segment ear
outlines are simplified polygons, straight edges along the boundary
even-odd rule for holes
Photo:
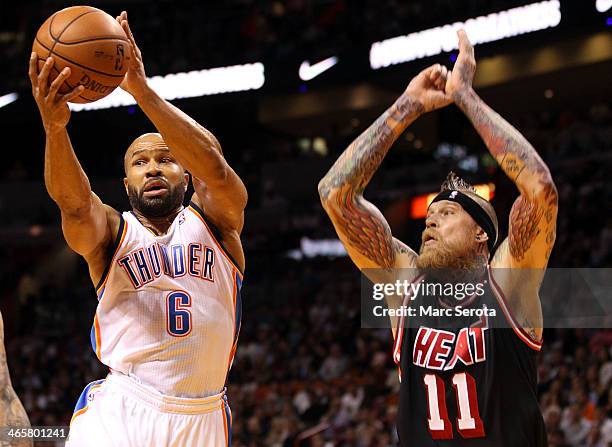
[[[185,191],[188,189],[189,183],[190,175],[186,170],[184,173],[184,189]]]
[[[128,186],[128,181],[127,177],[124,177],[123,181],[125,190],[127,194],[128,193],[129,195]]]
[[[489,238],[485,231],[480,227],[478,225],[475,238],[477,242],[484,242],[488,241]]]

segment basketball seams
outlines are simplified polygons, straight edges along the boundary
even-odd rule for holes
[[[60,57],[65,60],[68,59],[62,57],[54,52],[54,49],[58,42],[61,36],[73,23],[81,17],[88,14],[97,11],[88,11],[83,13],[76,17],[65,26],[62,30],[57,37],[53,36],[52,29],[53,22],[55,18],[58,13],[53,14],[50,20],[48,28],[48,32],[53,42],[53,43],[50,49],[45,46],[38,38],[38,35],[35,36],[35,40],[50,52],[46,57],[51,57],[51,55],[56,55]],[[68,87],[68,88],[72,89],[68,83],[65,80],[64,82]],[[77,64],[78,65],[82,67],[81,65]]]
[[[97,70],[81,64],[70,59],[57,52],[51,53],[56,56],[77,66],[95,73],[110,77],[118,78],[122,78],[125,76],[123,75],[111,74]],[[35,36],[35,40],[42,46],[46,49],[50,51],[48,47]]]
[[[119,40],[124,42],[129,43],[127,37],[124,38],[120,36],[102,36],[83,40],[71,42],[66,42],[61,40],[61,37],[65,31],[79,19],[90,13],[96,13],[106,15],[103,11],[94,10],[92,11],[88,11],[76,17],[70,22],[66,26],[59,35],[55,38],[51,32],[53,20],[57,13],[53,15],[50,24],[49,29],[49,33],[52,38],[57,43],[64,45],[72,45],[91,41],[104,40]]]
[[[72,48],[78,48],[77,53],[81,51],[79,43],[86,49],[92,44],[94,48],[101,43],[104,47],[129,46],[129,41],[123,33],[119,33],[114,28],[110,20],[106,18],[106,12],[90,7],[83,7],[90,10],[79,13],[63,26],[57,34],[53,32],[55,24],[56,16],[66,10],[57,11],[48,19],[47,30],[40,29],[35,38],[35,45],[39,47],[36,51],[42,55],[47,51],[46,59],[39,57],[37,62],[39,66],[50,57],[56,57],[65,64],[69,64],[76,68],[89,72],[93,80],[105,82],[101,79],[97,80],[96,76],[106,77],[108,83],[115,84],[111,79],[119,79],[125,77],[115,72],[109,73],[105,71],[106,65],[102,64],[98,69],[88,66],[89,62],[95,63],[91,60],[86,64],[73,61]],[[107,32],[100,29],[101,33],[93,33],[95,37],[74,41],[62,41],[62,36],[71,36],[71,40],[80,38],[79,33],[69,32],[77,21],[89,14],[88,21],[77,27],[90,30],[89,22],[95,24],[102,21]],[[89,98],[81,94],[77,97],[86,102],[93,102],[107,95]],[[67,88],[71,90],[75,87],[65,79],[60,90]],[[55,65],[51,72],[56,76],[61,72]],[[95,61],[96,67],[101,64]],[[45,33],[49,36],[48,42]],[[96,13],[93,17],[90,13]]]
[[[95,101],[99,98],[88,98],[82,95],[78,95],[78,97],[85,100],[90,102]],[[72,89],[76,86],[71,85],[68,81],[69,80],[65,80],[63,83],[67,85],[69,89]],[[55,66],[51,68],[59,75],[60,72]],[[44,62],[46,60],[39,57],[37,62]]]
[[[64,45],[72,45],[85,43],[95,41],[110,40],[108,41],[113,40],[122,42],[129,43],[129,40],[116,36],[103,36],[99,37],[93,38],[77,41],[71,42],[58,41],[57,43]]]
[[[48,31],[51,38],[54,42],[50,50],[50,54],[53,53],[53,50],[56,44],[58,43],[61,36],[73,23],[83,16],[98,11],[88,11],[79,15],[71,20],[62,30],[57,37],[58,38],[54,37],[51,31],[52,29],[52,24],[55,17],[58,13],[55,13],[52,17],[49,24]]]

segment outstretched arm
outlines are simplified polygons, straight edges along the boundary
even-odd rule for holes
[[[509,235],[499,246],[490,265],[498,269],[493,273],[509,301],[509,305],[522,328],[536,341],[541,340],[542,328],[542,314],[538,293],[555,239],[558,202],[557,191],[548,168],[532,146],[518,131],[482,101],[472,88],[472,82],[476,67],[473,48],[464,30],[458,32],[460,52],[454,69],[447,83],[446,91],[466,115],[506,174],[516,185],[520,193],[512,207],[509,220]]]
[[[232,231],[239,233],[242,229],[243,213],[247,200],[247,193],[243,182],[225,160],[219,143],[214,135],[186,114],[158,95],[147,83],[141,52],[137,46],[129,26],[125,10],[117,19],[126,33],[131,44],[132,57],[126,77],[121,87],[133,96],[142,110],[153,123],[176,158],[198,181],[193,181],[197,198],[214,224],[223,232]]]
[[[492,154],[510,179],[514,182],[520,193],[511,210],[508,237],[501,245],[494,259],[497,267],[516,267],[542,269],[546,267],[555,239],[557,208],[557,191],[548,168],[531,144],[511,125],[482,101],[472,88],[472,81],[475,69],[474,51],[465,33],[462,29],[459,33],[460,45],[460,54],[449,81],[448,91],[457,105],[468,117]]]
[[[54,63],[53,58],[49,57],[38,74],[36,53],[32,53],[29,65],[29,75],[32,86],[32,92],[40,112],[46,136],[44,172],[45,185],[49,194],[61,210],[63,232],[69,246],[87,260],[90,268],[90,273],[94,282],[98,280],[104,270],[105,250],[114,235],[113,224],[118,225],[118,214],[111,208],[103,204],[97,196],[92,192],[89,181],[82,168],[73,149],[66,127],[70,117],[70,111],[66,103],[82,92],[83,87],[79,86],[64,95],[58,93],[59,88],[70,73],[70,68],[65,68],[49,86],[48,79]]]
[[[398,258],[402,258],[402,266],[411,266],[416,253],[404,244],[393,238],[388,224],[380,211],[363,197],[363,191],[380,165],[391,146],[411,122],[423,113],[443,106],[449,103],[442,91],[446,78],[446,69],[436,64],[423,71],[413,79],[406,90],[389,109],[385,112],[347,148],[320,182],[318,187],[321,200],[340,238],[354,262],[360,269],[373,268],[389,269],[398,266]]]

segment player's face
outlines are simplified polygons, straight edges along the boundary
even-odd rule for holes
[[[124,181],[131,206],[146,216],[155,217],[167,216],[182,205],[188,182],[188,176],[183,168],[173,156],[163,141],[149,141],[131,146],[125,160],[126,177]]]
[[[479,243],[475,240],[479,228],[469,214],[458,204],[451,201],[442,200],[432,204],[429,208],[426,220],[426,227],[422,234],[422,243],[417,260],[418,268],[437,269],[453,269],[470,267],[476,260],[476,256],[479,250]]]

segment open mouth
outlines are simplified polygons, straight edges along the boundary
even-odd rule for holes
[[[164,181],[159,180],[155,180],[146,184],[142,193],[146,196],[157,196],[165,194],[168,190],[167,185]]]
[[[430,245],[436,242],[437,242],[437,240],[435,236],[430,233],[428,233],[424,235],[423,240],[423,245]]]

